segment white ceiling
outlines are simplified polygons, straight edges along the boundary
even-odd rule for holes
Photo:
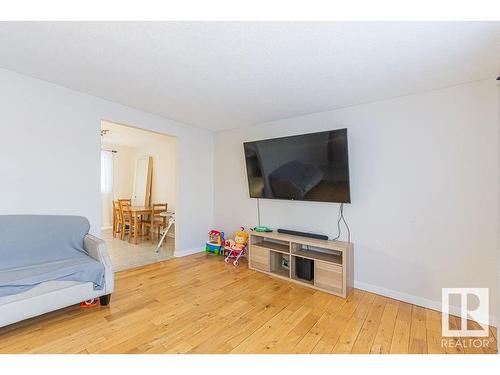
[[[145,147],[149,145],[153,142],[160,142],[169,141],[169,143],[176,138],[169,136],[128,126],[118,124],[107,121],[101,121],[101,129],[109,131],[105,135],[101,136],[101,143],[107,145],[119,145],[131,147]]]
[[[62,22],[0,22],[0,67],[26,74],[70,88],[196,126],[216,130],[239,127],[425,91],[476,80],[495,78],[499,71],[500,41],[500,22],[423,22],[419,23],[369,22]]]

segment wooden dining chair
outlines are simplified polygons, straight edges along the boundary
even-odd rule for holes
[[[124,240],[127,233],[127,228],[129,233],[132,225],[132,217],[130,209],[131,201],[123,199],[118,200],[120,221],[121,225],[120,232],[120,240]],[[130,232],[129,235],[130,240]]]
[[[115,236],[120,233],[121,229],[122,222],[121,221],[120,209],[119,202],[114,200],[113,201],[113,237],[117,237]]]
[[[156,230],[157,236],[158,241],[160,237],[160,231],[166,228],[167,221],[165,217],[160,216],[160,212],[165,212],[167,209],[167,203],[152,204],[151,216],[150,214],[149,220],[142,221],[142,224],[146,230],[146,234],[150,237],[152,243],[154,243],[154,235]]]

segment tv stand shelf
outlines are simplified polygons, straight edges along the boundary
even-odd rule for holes
[[[307,250],[299,250],[291,252],[293,255],[308,259],[315,260],[332,263],[342,266],[342,256],[340,255],[331,254],[327,254],[315,251]]]
[[[284,245],[284,244],[267,241],[264,240],[264,241],[257,243],[254,244],[254,246],[257,246],[274,251],[284,253],[289,255],[290,251],[289,245]]]
[[[321,240],[272,232],[268,233],[260,232],[251,232],[249,244],[249,268],[281,279],[285,279],[305,286],[313,288],[345,298],[350,292],[353,286],[353,247],[352,243],[337,241]],[[296,267],[296,258],[302,258],[313,262],[314,274],[311,280],[298,278]]]

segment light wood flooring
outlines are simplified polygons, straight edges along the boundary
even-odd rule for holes
[[[496,330],[491,327],[489,346],[474,348],[469,339],[463,339],[462,344],[455,347],[441,346],[441,314],[437,312],[356,289],[346,300],[249,270],[245,262],[238,268],[224,263],[223,258],[202,254],[177,258],[116,274],[116,289],[109,306],[84,309],[74,306],[0,329],[0,353],[455,353],[496,353]],[[451,323],[456,324],[456,319],[452,317]]]
[[[174,257],[175,239],[171,237],[167,236],[161,248],[159,253],[155,253],[158,241],[151,242],[150,240],[139,241],[139,244],[129,243],[127,239],[122,241],[118,236],[113,238],[112,229],[102,230],[101,237],[106,242],[111,260],[114,267],[115,271],[122,271],[170,259]]]

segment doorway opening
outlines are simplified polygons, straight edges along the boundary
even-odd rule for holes
[[[175,137],[103,120],[101,126],[101,226],[102,238],[106,241],[114,268],[117,271],[133,268],[172,258],[175,250],[176,172],[177,141]]]

